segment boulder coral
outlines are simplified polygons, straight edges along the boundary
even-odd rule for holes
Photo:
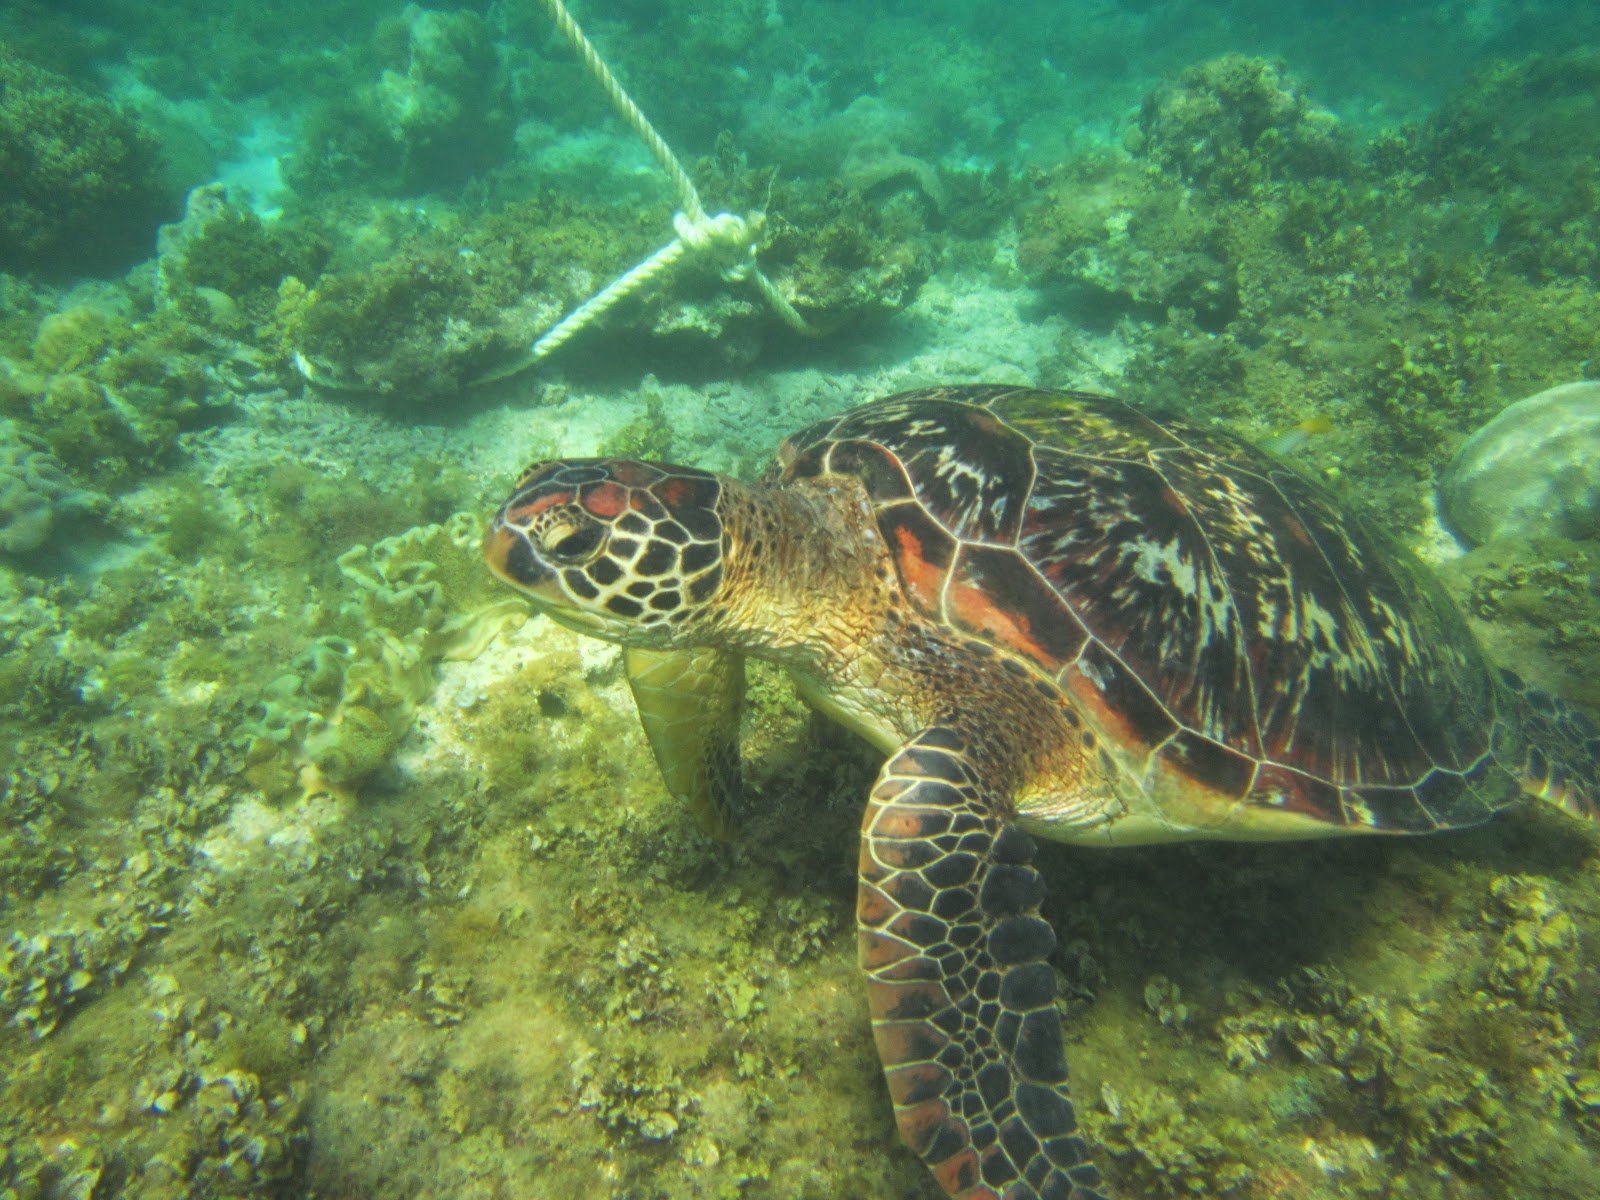
[[[1506,537],[1556,536],[1576,540],[1600,536],[1600,382],[1587,381],[1552,387],[1509,406],[1467,440],[1450,464],[1441,481],[1440,496],[1445,518],[1455,531],[1475,544]]]

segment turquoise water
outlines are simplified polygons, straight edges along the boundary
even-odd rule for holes
[[[528,461],[586,455],[678,461],[754,481],[785,435],[870,399],[915,386],[993,382],[1094,390],[1263,443],[1437,575],[1487,656],[1582,710],[1600,712],[1600,422],[1592,387],[1506,413],[1517,401],[1600,375],[1600,11],[1577,3],[958,3],[578,0],[573,14],[661,142],[650,148],[539,4],[0,2],[0,1197],[930,1197],[942,1189],[898,1138],[855,959],[856,834],[882,756],[809,714],[780,670],[753,665],[742,730],[749,807],[729,840],[705,837],[663,786],[615,648],[539,617],[482,566],[483,530]],[[1040,851],[1077,1117],[1112,1197],[1591,1197],[1600,1192],[1600,1025],[1592,953],[1600,927],[1595,831],[1542,804],[1440,837]],[[1467,436],[1499,414],[1497,450],[1451,467]]]

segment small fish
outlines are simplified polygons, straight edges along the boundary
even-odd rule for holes
[[[1333,423],[1327,416],[1317,415],[1303,421],[1266,439],[1262,444],[1263,449],[1280,456],[1292,455],[1304,447],[1313,436],[1328,433],[1334,428]]]

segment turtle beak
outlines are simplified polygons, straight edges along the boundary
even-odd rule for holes
[[[526,537],[519,531],[507,526],[501,515],[497,517],[485,536],[483,544],[483,556],[491,571],[503,580],[522,591],[530,591],[551,580],[552,574],[534,555]]]

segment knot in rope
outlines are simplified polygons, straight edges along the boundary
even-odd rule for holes
[[[753,214],[750,219],[726,212],[707,217],[703,212],[693,215],[680,211],[673,216],[674,231],[686,249],[698,256],[710,258],[717,266],[724,281],[736,282],[749,278],[756,265],[756,244],[762,225],[762,214]]]

